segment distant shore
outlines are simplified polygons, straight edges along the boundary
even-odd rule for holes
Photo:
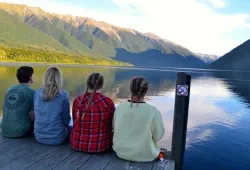
[[[86,64],[77,64],[71,63],[73,64],[67,63],[48,63],[30,62],[1,62],[0,60],[0,66],[20,66],[24,65],[31,66],[54,66],[73,67],[78,67],[97,68],[114,68],[119,69],[136,70],[140,70],[157,71],[176,72],[191,72],[195,73],[208,72],[250,72],[250,71],[236,70],[227,70],[211,69],[193,68],[187,68],[169,67],[159,67],[141,66],[124,66],[108,65],[104,65]]]
[[[67,63],[47,63],[31,62],[1,62],[0,60],[0,66],[20,66],[24,65],[31,66],[60,66],[77,67],[99,67],[103,68],[105,67],[110,68],[114,67],[115,68],[129,68],[134,66],[124,66],[108,65],[103,65],[87,64],[77,64],[71,63],[73,64]]]

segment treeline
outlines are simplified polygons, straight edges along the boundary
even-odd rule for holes
[[[130,66],[130,64],[119,62],[111,59],[90,57],[79,54],[79,56],[75,54],[67,54],[58,52],[39,50],[41,49],[29,48],[16,48],[4,46],[0,46],[0,62],[27,62],[48,63],[57,63],[76,64],[97,65],[107,65],[126,66]]]

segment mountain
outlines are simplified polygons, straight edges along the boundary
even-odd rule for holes
[[[0,37],[1,43],[14,46],[12,44],[20,45],[33,46],[44,49],[89,56],[93,57],[112,58],[118,61],[131,63],[136,66],[160,66],[165,67],[169,66],[178,67],[205,67],[206,63],[199,58],[193,53],[187,49],[173,42],[163,39],[152,33],[142,33],[132,29],[122,28],[103,22],[94,20],[90,18],[67,15],[61,15],[49,13],[39,8],[23,5],[0,3],[1,18],[0,30],[2,30]],[[19,25],[24,29],[19,29]],[[15,34],[13,38],[11,34]],[[18,41],[13,41],[17,38]],[[48,41],[50,43],[44,43]]]
[[[214,69],[239,70],[245,70],[249,71],[250,69],[250,40],[247,41],[235,48],[231,51],[220,58],[216,61],[207,67]]]
[[[203,62],[199,59],[193,56],[183,56],[176,54],[166,54],[162,53],[158,50],[152,49],[153,50],[148,50],[144,52],[136,53],[128,52],[127,50],[121,49],[117,49],[117,56],[114,58],[118,61],[129,63],[132,63],[133,65],[140,66],[151,66],[170,67],[178,67],[183,68],[187,67],[196,68],[200,67],[200,68],[205,66],[205,63]]]
[[[10,45],[11,44],[19,44],[28,45],[36,47],[39,47],[43,49],[52,49],[60,51],[66,51],[66,50],[65,46],[64,46],[53,38],[48,35],[41,32],[29,26],[22,22],[17,18],[13,16],[9,15],[5,12],[0,10],[0,42],[6,44]]]
[[[205,62],[205,63],[210,64],[217,60],[218,58],[219,60],[219,56],[217,55],[206,54],[196,53],[196,57],[197,55],[198,57],[199,58]]]

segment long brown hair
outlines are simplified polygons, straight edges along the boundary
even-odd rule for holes
[[[147,92],[148,88],[148,83],[144,77],[134,77],[131,82],[130,84],[131,98],[131,108],[132,106],[133,101],[132,101],[134,96],[137,96],[137,105],[138,107],[139,100],[143,97],[144,97]]]
[[[89,97],[88,103],[85,107],[85,111],[82,113],[81,120],[83,120],[87,110],[90,105],[97,90],[101,89],[104,83],[104,79],[102,75],[99,73],[93,73],[90,75],[89,76],[87,80],[87,87],[85,92],[80,103],[79,104],[78,110],[80,106],[82,102],[82,101],[84,98],[89,89],[94,91],[93,92],[93,94],[92,92],[90,99]],[[78,116],[80,115],[78,111]]]

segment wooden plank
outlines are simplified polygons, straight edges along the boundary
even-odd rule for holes
[[[129,170],[151,170],[153,167],[154,162],[153,161],[151,162],[132,162],[129,168]]]
[[[1,169],[8,170],[21,169],[25,169],[25,168],[30,170],[35,169],[41,170],[54,169],[59,170],[78,169],[99,170],[97,169],[114,170],[118,169],[121,170],[125,169],[134,170],[145,170],[149,169],[158,170],[174,170],[175,165],[173,161],[166,159],[162,162],[154,161],[156,162],[140,163],[132,162],[123,160],[117,157],[113,151],[113,153],[99,154],[89,154],[78,152],[73,151],[68,144],[63,145],[54,147],[43,145],[37,143],[34,138],[19,138],[15,139],[11,139],[0,144],[0,165]]]
[[[0,144],[4,143],[10,140],[10,138],[6,138],[2,136],[1,131],[0,133]]]
[[[12,146],[8,146],[8,145],[5,147],[9,147],[12,149],[8,149],[9,151],[4,153],[1,149],[2,154],[0,154],[0,167],[2,167],[12,162],[36,148],[41,145],[34,140],[29,139],[31,140],[26,140],[25,143],[18,145]],[[7,144],[8,144],[8,142],[7,142],[2,145]],[[23,141],[21,140],[16,140],[19,141]],[[1,144],[0,147],[2,146]],[[14,139],[13,141],[15,141]]]
[[[70,155],[74,152],[70,147],[68,143],[60,146],[57,146],[53,151],[42,159],[37,162],[28,168],[28,170],[46,170],[55,168],[59,163],[63,161]]]
[[[17,159],[11,163],[3,167],[2,170],[12,170],[14,169],[23,170],[29,167],[33,164],[40,160],[47,155],[55,150],[57,148],[54,146],[42,145],[37,148],[33,150],[21,157]]]
[[[24,138],[19,138],[17,139],[12,139],[8,141],[1,144],[0,147],[0,154],[6,153],[7,152],[11,150],[12,149],[16,148],[16,147],[28,142],[29,141],[32,139]]]
[[[173,160],[169,160],[165,159],[161,162],[159,161],[155,161],[153,167],[153,169],[151,170],[174,170],[175,168],[175,162]]]
[[[123,160],[118,157],[117,157],[115,153],[112,153],[112,155],[110,155],[111,160],[110,161],[106,168],[104,169],[107,170],[125,170],[129,169],[131,162],[129,161]],[[109,156],[108,154],[107,156]]]
[[[79,152],[75,152],[72,154],[64,160],[57,166],[52,170],[68,170],[73,169],[71,170],[79,169],[81,165],[82,166],[91,156],[91,155]]]
[[[105,156],[105,154],[97,154],[99,155],[95,154],[97,155],[93,155],[78,169],[81,170],[102,170],[106,168],[106,167],[109,163],[111,159],[109,156]]]

